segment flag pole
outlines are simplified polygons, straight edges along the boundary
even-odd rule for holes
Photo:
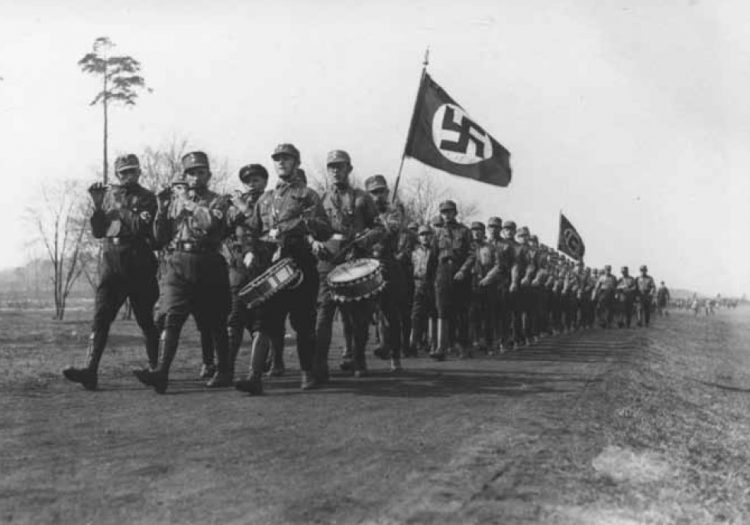
[[[423,68],[421,72],[417,94],[415,100],[413,112],[409,127],[405,144],[399,168],[393,190],[392,197],[392,202],[395,202],[406,155],[406,151],[412,135],[415,123],[420,95],[426,74],[427,67],[429,64],[429,45],[425,51],[423,62]]]

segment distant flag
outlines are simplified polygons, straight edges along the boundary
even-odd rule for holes
[[[423,72],[404,154],[440,170],[456,175],[499,186],[507,186],[511,180],[510,153],[477,123],[425,72]]]
[[[560,222],[558,244],[558,250],[578,261],[582,261],[585,253],[585,244],[575,228],[569,220],[560,212]]]

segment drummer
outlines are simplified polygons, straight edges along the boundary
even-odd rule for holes
[[[402,370],[401,359],[401,348],[402,339],[401,320],[404,312],[407,308],[408,302],[406,295],[406,281],[401,266],[396,259],[399,238],[401,231],[404,227],[404,214],[401,206],[389,201],[389,188],[383,175],[373,175],[365,181],[366,189],[374,199],[379,215],[379,221],[385,229],[385,233],[382,239],[373,246],[372,255],[381,261],[385,283],[385,287],[378,297],[378,302],[383,318],[383,338],[386,348],[390,351],[391,371],[396,372]]]
[[[229,277],[232,300],[231,310],[228,319],[228,338],[230,374],[233,375],[235,360],[242,342],[245,328],[251,333],[257,330],[257,313],[247,309],[239,297],[240,290],[254,277],[265,269],[265,265],[257,264],[251,269],[245,266],[243,259],[244,255],[249,249],[249,236],[246,221],[252,214],[255,205],[265,190],[268,180],[268,173],[265,167],[260,164],[248,164],[239,170],[238,176],[246,191],[236,191],[232,198],[232,206],[228,209],[230,235],[224,243],[223,252],[229,267]]]
[[[329,379],[328,357],[332,334],[332,326],[337,304],[333,299],[327,278],[332,269],[346,260],[367,257],[373,244],[383,238],[384,228],[377,222],[378,214],[372,197],[362,189],[354,188],[350,183],[349,176],[353,169],[350,156],[345,150],[333,150],[328,153],[326,167],[332,186],[322,196],[323,207],[333,229],[333,235],[328,242],[313,241],[312,248],[318,260],[317,267],[320,283],[318,294],[318,303],[314,368],[315,378],[320,383],[326,383]],[[366,373],[365,349],[372,310],[372,301],[360,300],[340,304],[342,321],[351,332],[351,354],[345,353],[341,365],[342,370],[352,370],[357,378]]]
[[[250,245],[252,249],[245,255],[245,264],[251,267],[256,258],[263,256],[265,246],[274,246],[272,263],[288,257],[297,265],[303,276],[301,284],[295,288],[278,292],[265,303],[261,309],[258,337],[253,339],[250,368],[247,378],[235,383],[236,389],[256,395],[262,394],[262,377],[271,339],[283,337],[287,314],[296,333],[297,352],[302,373],[301,388],[305,389],[314,388],[317,384],[312,373],[315,347],[315,307],[319,284],[315,258],[311,249],[311,241],[327,241],[332,233],[331,226],[318,194],[304,184],[295,173],[301,162],[299,150],[293,144],[279,144],[274,151],[272,157],[279,180],[275,188],[266,192],[258,201],[249,220]]]

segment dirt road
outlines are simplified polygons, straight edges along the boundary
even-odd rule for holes
[[[186,331],[168,394],[160,397],[137,383],[127,371],[144,360],[133,324],[120,322],[114,329],[112,349],[103,360],[99,392],[91,393],[62,380],[58,369],[83,355],[85,321],[53,325],[29,314],[4,315],[0,354],[0,502],[0,522],[25,523],[741,523],[750,521],[750,310],[738,310],[707,319],[677,314],[646,329],[583,332],[547,339],[534,347],[497,357],[435,363],[422,358],[406,360],[407,370],[397,376],[386,372],[384,363],[371,358],[372,376],[361,380],[336,376],[330,388],[302,393],[296,371],[267,383],[267,395],[256,399],[229,389],[209,392],[195,377],[200,362],[194,331]],[[291,350],[286,362],[297,368]]]

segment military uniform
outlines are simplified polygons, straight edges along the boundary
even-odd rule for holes
[[[251,280],[259,275],[265,268],[266,264],[257,264],[249,269],[244,262],[244,256],[251,248],[251,240],[247,222],[257,202],[263,194],[263,190],[258,191],[247,191],[236,197],[248,210],[247,217],[235,203],[228,210],[228,218],[229,236],[224,240],[222,252],[228,264],[231,299],[231,306],[227,321],[230,375],[233,375],[236,358],[242,343],[244,331],[247,330],[251,335],[259,329],[259,313],[258,309],[248,310],[240,297],[240,292]],[[239,177],[241,181],[246,182],[253,176],[259,176],[267,180],[268,174],[265,168],[258,164],[251,164],[240,168]],[[283,356],[274,354],[276,365],[273,370],[275,374],[279,374],[283,369]]]
[[[155,371],[141,370],[134,373],[139,380],[159,393],[164,393],[167,388],[170,368],[178,347],[180,333],[188,315],[193,314],[197,323],[211,333],[217,358],[217,372],[206,385],[212,387],[227,386],[231,385],[230,366],[228,356],[226,323],[230,305],[230,293],[227,264],[220,252],[221,244],[228,231],[227,213],[229,206],[229,199],[206,188],[204,183],[198,183],[184,196],[176,196],[160,207],[154,222],[154,234],[159,244],[168,245],[171,253],[164,282],[163,302],[160,307],[165,316],[161,340],[161,353],[159,365]],[[207,155],[202,152],[191,152],[182,157],[183,170],[189,178],[192,171],[197,170],[210,175]]]
[[[425,348],[426,331],[429,319],[435,315],[434,289],[434,277],[437,260],[436,253],[430,246],[420,243],[414,249],[411,254],[412,279],[414,284],[411,318],[411,324],[412,328],[410,344],[412,351],[415,356],[420,348]],[[433,235],[430,226],[421,226],[418,231],[418,236]]]
[[[625,266],[623,269],[623,276],[618,280],[617,287],[617,292],[619,296],[621,310],[621,317],[618,324],[625,327],[630,328],[632,320],[632,316],[634,307],[634,303],[637,291],[635,279],[629,275],[624,275],[628,272]]]
[[[468,227],[453,220],[436,230],[433,240],[433,247],[437,255],[437,263],[435,279],[435,293],[438,322],[441,326],[438,330],[438,338],[442,340],[442,345],[434,353],[433,358],[443,359],[448,345],[456,342],[464,346],[468,345],[468,309],[471,291],[469,276],[469,267],[466,263],[471,251],[471,235]],[[444,201],[440,206],[440,211],[457,211],[454,201]],[[455,279],[459,272],[463,274],[461,279]]]
[[[496,283],[495,310],[495,339],[497,343],[497,349],[501,352],[505,351],[506,347],[512,343],[512,326],[511,307],[509,291],[512,270],[514,263],[514,248],[510,241],[500,236],[500,231],[504,225],[499,217],[491,217],[488,221],[488,225],[493,233],[488,241],[494,246],[499,263],[500,271]]]
[[[97,386],[99,363],[107,342],[110,327],[124,301],[129,298],[138,324],[144,334],[148,361],[151,366],[155,366],[158,355],[158,332],[153,322],[152,309],[159,295],[156,277],[157,262],[153,253],[153,239],[151,227],[157,206],[155,195],[136,183],[140,168],[138,158],[131,154],[116,158],[115,170],[122,181],[128,171],[139,170],[136,178],[123,185],[104,186],[96,184],[89,190],[95,200],[95,208],[90,219],[93,237],[104,240],[101,265],[101,274],[95,297],[95,311],[90,335],[87,362],[84,368],[67,367],[63,372],[67,380],[80,383],[87,389],[95,390]],[[100,204],[96,201],[101,197]]]
[[[597,316],[601,327],[611,327],[614,314],[614,306],[615,292],[617,284],[617,280],[615,276],[607,273],[611,268],[606,265],[605,272],[600,275],[596,284],[594,292],[596,299]]]
[[[302,281],[296,288],[280,290],[260,307],[259,336],[253,342],[249,374],[247,378],[234,384],[237,389],[253,394],[263,393],[261,379],[271,340],[283,337],[287,315],[295,332],[298,357],[302,374],[302,388],[313,388],[317,383],[312,374],[315,355],[315,336],[316,304],[319,286],[317,262],[310,245],[311,240],[325,241],[332,236],[331,226],[318,194],[297,177],[290,175],[286,179],[281,177],[275,188],[266,192],[257,203],[249,223],[253,254],[261,259],[269,250],[274,252],[273,261],[290,256],[302,274]],[[292,144],[279,144],[272,155],[274,161],[290,158],[299,163],[299,151]]]
[[[335,311],[339,308],[343,322],[351,332],[351,356],[345,352],[341,367],[346,370],[362,371],[366,369],[365,351],[372,312],[372,301],[364,300],[343,303],[338,303],[333,300],[327,278],[328,274],[342,261],[339,250],[354,243],[345,255],[349,258],[358,258],[367,257],[373,244],[382,238],[383,230],[378,221],[378,214],[372,197],[363,190],[354,188],[347,182],[332,187],[322,196],[322,205],[330,222],[333,234],[323,253],[319,254],[317,266],[320,282],[317,300],[317,308],[315,362],[316,376],[319,381],[325,382],[329,376],[328,358],[332,335],[332,327]],[[342,163],[351,166],[349,154],[340,150],[335,150],[328,153],[327,164]]]
[[[402,228],[399,236],[396,253],[396,259],[401,267],[401,273],[404,277],[405,287],[405,299],[401,315],[401,346],[405,355],[412,355],[412,350],[410,347],[410,338],[412,327],[411,319],[412,305],[415,283],[413,278],[412,253],[418,243],[418,224],[412,221],[407,228]]]
[[[640,266],[641,275],[636,278],[637,295],[639,308],[638,315],[639,319],[638,322],[639,326],[644,326],[648,327],[650,323],[650,318],[653,300],[656,289],[655,283],[652,277],[648,275],[646,266]]]
[[[378,207],[378,221],[384,232],[382,238],[373,246],[372,257],[379,259],[382,266],[385,286],[376,299],[382,315],[383,342],[391,357],[391,370],[396,371],[401,370],[402,336],[402,330],[401,321],[408,304],[406,281],[401,265],[396,258],[399,246],[399,239],[404,226],[404,213],[399,204],[389,203]],[[388,189],[385,179],[382,175],[375,175],[368,178],[365,183],[367,191],[371,193]],[[384,352],[380,357],[388,357]]]
[[[472,251],[467,261],[470,269],[472,295],[470,307],[471,334],[475,346],[489,352],[494,351],[494,332],[496,317],[497,292],[496,283],[501,273],[500,261],[495,246],[483,238],[473,240]],[[476,221],[471,224],[471,230],[485,232],[485,227],[483,223]]]

